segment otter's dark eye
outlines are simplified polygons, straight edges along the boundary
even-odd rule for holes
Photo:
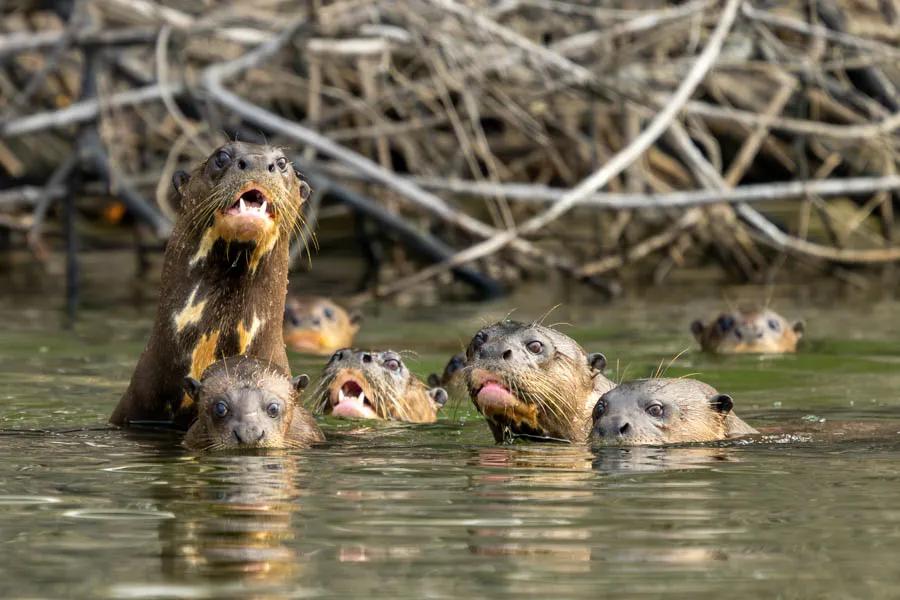
[[[606,412],[607,408],[607,402],[602,398],[598,400],[593,409],[592,416],[593,420],[598,420]]]
[[[221,150],[216,153],[214,160],[214,164],[218,169],[222,169],[229,165],[231,161],[231,156],[225,150]]]
[[[646,412],[651,416],[655,418],[660,418],[663,414],[663,406],[660,404],[652,404],[646,408]]]
[[[280,415],[281,409],[278,403],[272,403],[269,404],[266,408],[267,415],[272,418],[276,418]]]
[[[226,402],[220,400],[214,403],[212,407],[212,411],[214,416],[218,418],[223,418],[227,415],[229,411],[228,406]]]
[[[335,314],[333,309],[329,307],[325,307],[327,308],[324,308],[323,313],[326,318],[330,320],[334,320]]]
[[[480,330],[475,336],[472,341],[472,345],[475,350],[479,350],[484,344],[487,340],[488,337],[486,333]]]
[[[717,322],[719,327],[721,331],[726,332],[732,329],[735,325],[735,321],[733,317],[724,315],[718,318]]]
[[[280,171],[286,171],[288,164],[287,158],[281,157],[276,160],[276,165]]]
[[[539,341],[533,341],[526,344],[526,348],[533,354],[540,354],[543,349],[543,344]]]
[[[775,319],[769,319],[768,321],[768,325],[770,329],[776,332],[780,331],[781,327],[779,322]]]
[[[398,371],[401,365],[399,360],[391,358],[393,359],[388,359],[384,361],[383,366],[390,371]]]

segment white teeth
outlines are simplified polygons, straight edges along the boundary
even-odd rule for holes
[[[360,392],[359,397],[358,395],[358,400],[360,404],[364,404],[366,398],[364,392]]]
[[[345,395],[342,389],[339,389],[339,403],[344,402],[345,398]]]
[[[264,200],[261,205],[259,209],[259,211],[261,215],[265,215],[266,213],[267,205],[267,201]]]
[[[244,212],[246,212],[247,208],[243,199],[244,198],[240,198],[239,201],[239,211],[243,213]]]

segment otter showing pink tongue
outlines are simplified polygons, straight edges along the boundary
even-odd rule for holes
[[[314,411],[338,417],[357,419],[388,419],[419,423],[435,422],[437,413],[447,400],[447,392],[441,387],[429,388],[407,369],[399,354],[391,351],[375,352],[344,349],[336,352],[331,358],[323,371],[322,377],[312,397]]]
[[[508,442],[518,438],[546,441],[586,442],[591,426],[591,411],[598,398],[614,385],[601,373],[607,361],[601,353],[587,354],[574,340],[555,330],[535,323],[529,324],[506,320],[482,329],[474,336],[467,349],[465,365],[460,370],[471,398],[479,412],[484,416],[496,442]]]

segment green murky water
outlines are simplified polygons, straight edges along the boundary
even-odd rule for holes
[[[775,307],[790,317],[804,316],[809,337],[802,353],[791,357],[714,359],[688,351],[669,370],[669,374],[693,373],[736,398],[736,410],[755,426],[795,425],[810,414],[832,421],[865,420],[884,424],[881,435],[856,441],[772,439],[758,443],[684,448],[606,449],[527,444],[498,448],[468,403],[448,411],[436,426],[391,426],[360,431],[332,421],[323,423],[330,442],[311,451],[274,455],[195,457],[179,449],[177,438],[164,435],[131,435],[102,427],[125,385],[150,328],[153,304],[134,305],[126,271],[120,283],[98,286],[91,279],[115,274],[94,265],[81,318],[72,330],[64,330],[57,287],[11,286],[0,299],[0,544],[0,597],[221,598],[378,597],[711,597],[854,598],[895,597],[900,575],[894,566],[900,558],[900,437],[889,424],[900,416],[900,302],[848,299],[831,291],[815,294],[794,290],[779,294]],[[651,290],[645,299],[626,298],[607,306],[590,298],[568,299],[547,321],[575,323],[564,329],[589,349],[605,352],[616,376],[645,376],[692,344],[687,325],[721,303],[712,287]],[[369,311],[359,345],[416,351],[409,366],[422,375],[438,368],[480,325],[519,307],[515,316],[532,319],[557,302],[544,285],[497,304]],[[317,373],[322,362],[292,355],[294,371]],[[8,430],[54,428],[55,433],[12,433]]]

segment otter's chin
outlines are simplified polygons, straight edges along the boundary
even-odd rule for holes
[[[328,355],[340,348],[332,347],[320,332],[309,330],[296,330],[286,332],[284,338],[288,347],[297,352],[320,355]]]

